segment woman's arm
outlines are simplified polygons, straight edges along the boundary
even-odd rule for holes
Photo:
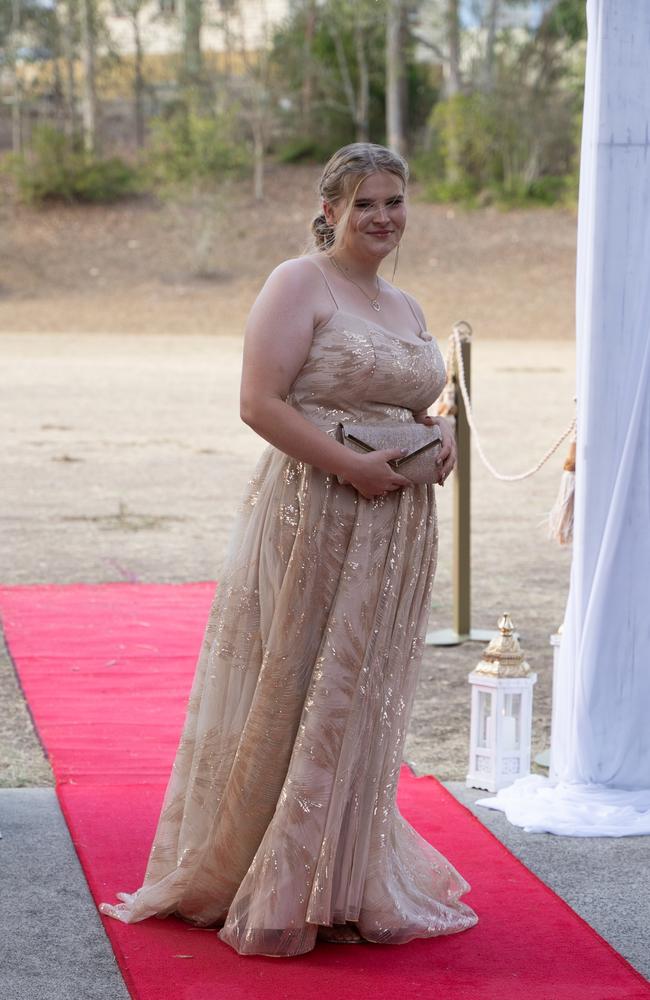
[[[367,498],[413,484],[394,470],[386,463],[401,454],[399,448],[361,455],[351,451],[314,425],[285,401],[292,384],[307,359],[317,317],[316,308],[323,299],[322,281],[312,263],[298,259],[284,262],[270,276],[256,300],[248,318],[245,332],[240,400],[240,414],[243,421],[274,446],[294,458],[343,477]]]
[[[436,463],[440,468],[440,485],[444,485],[444,481],[452,471],[456,463],[456,446],[453,425],[445,418],[441,416],[431,416],[426,409],[414,412],[414,420],[429,426],[437,424],[440,428],[442,439],[442,446]],[[424,314],[418,302],[408,293],[404,292],[419,318],[422,327],[425,331],[427,327]]]
[[[440,476],[439,485],[444,485],[444,481],[452,471],[456,463],[457,458],[454,429],[452,423],[443,416],[431,416],[425,409],[414,413],[414,420],[429,426],[439,425],[442,437],[442,445],[436,463],[440,468]]]

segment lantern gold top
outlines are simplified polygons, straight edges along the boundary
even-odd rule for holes
[[[514,634],[514,628],[509,613],[505,612],[498,620],[499,635],[492,639],[484,651],[482,659],[475,669],[475,673],[499,677],[527,677],[530,672],[530,666],[525,660],[518,640]]]

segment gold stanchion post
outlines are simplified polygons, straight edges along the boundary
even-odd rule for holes
[[[453,628],[459,638],[464,639],[469,637],[471,626],[471,562],[470,558],[471,502],[471,466],[470,431],[465,404],[458,385],[459,373],[456,365],[454,372],[457,406],[456,441],[458,458],[454,486],[453,502],[454,506],[453,571]],[[461,351],[467,390],[471,393],[471,338],[467,334],[461,338]]]
[[[466,407],[459,385],[460,375],[456,354],[454,350],[452,376],[455,392],[457,461],[454,476],[453,579],[453,627],[429,632],[426,637],[426,645],[457,645],[466,641],[490,641],[495,634],[493,630],[471,629],[471,452],[470,429]],[[471,326],[462,320],[453,327],[458,333],[466,387],[469,397],[471,390]]]

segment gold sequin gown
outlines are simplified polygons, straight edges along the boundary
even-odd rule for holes
[[[420,664],[437,551],[437,524],[433,486],[417,485],[369,501],[333,476],[268,446],[262,455],[244,497],[209,617],[179,745],[142,886],[135,894],[119,893],[120,905],[101,904],[102,911],[127,922],[174,913],[198,925],[223,925],[218,936],[242,954],[296,955],[314,948],[318,926],[353,921],[368,941],[390,943],[462,931],[476,923],[476,914],[459,898],[470,887],[453,866],[406,823],[395,803],[403,746]],[[332,435],[338,420],[407,421],[437,398],[444,384],[444,363],[436,343],[426,332],[398,334],[338,309],[327,323],[316,329],[309,354],[286,400],[308,419]]]

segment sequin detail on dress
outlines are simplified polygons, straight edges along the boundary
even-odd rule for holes
[[[437,524],[433,486],[419,485],[368,501],[333,476],[268,446],[262,454],[241,504],[203,640],[182,734],[142,887],[117,905],[101,904],[102,911],[126,922],[174,913],[201,926],[223,925],[218,936],[242,954],[296,955],[314,948],[318,925],[355,921],[366,940],[389,943],[462,931],[476,923],[476,914],[459,898],[470,888],[460,874],[402,818],[395,801],[403,747],[421,659],[437,552]],[[360,318],[339,311],[315,333],[310,351],[286,401],[329,434],[340,420],[412,421],[414,412],[432,404],[444,386],[444,364],[435,341],[397,336]]]

